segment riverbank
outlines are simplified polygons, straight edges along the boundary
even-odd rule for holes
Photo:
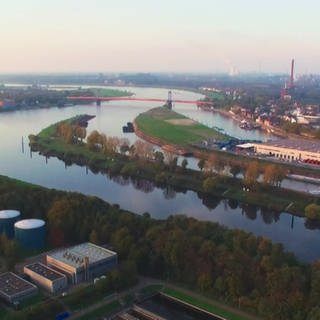
[[[56,135],[57,127],[61,122],[50,126],[42,131],[37,135],[30,135],[30,145],[33,151],[38,151],[42,154],[48,157],[53,156],[58,158],[69,164],[73,163],[84,166],[88,166],[94,172],[99,172],[128,177],[138,180],[145,179],[155,184],[156,186],[164,188],[169,186],[181,190],[192,190],[197,192],[201,198],[208,199],[212,196],[231,199],[246,203],[264,207],[280,212],[285,210],[298,216],[304,216],[304,208],[310,203],[316,201],[317,197],[312,195],[308,195],[298,192],[281,189],[276,187],[259,184],[250,190],[244,188],[241,180],[211,173],[209,174],[181,167],[174,164],[166,164],[161,160],[151,159],[147,160],[142,157],[117,152],[103,153],[98,147],[98,150],[91,150],[84,142],[71,143],[67,143],[60,137]],[[70,123],[88,116],[85,115],[63,121]]]
[[[92,88],[88,89],[76,88],[54,89],[38,87],[35,88],[26,86],[21,88],[17,87],[4,87],[3,91],[0,95],[0,113],[5,112],[27,110],[52,108],[57,107],[61,108],[73,106],[74,104],[68,100],[68,96],[89,96],[112,97],[129,97],[133,95],[133,93],[128,91],[109,88]],[[89,104],[86,101],[81,103]],[[82,102],[77,101],[78,104]]]
[[[186,150],[188,154],[192,154],[197,158],[207,160],[210,156],[214,155],[227,164],[245,167],[250,163],[258,161],[262,172],[268,164],[274,163],[286,173],[295,175],[315,177],[320,178],[320,170],[316,168],[292,164],[288,162],[281,162],[271,159],[263,158],[241,152],[224,151],[219,148],[219,144],[232,137],[223,134],[217,130],[213,129],[207,128],[209,137],[201,136],[193,134],[190,138],[190,132],[189,125],[183,125],[183,124],[172,126],[166,122],[167,118],[183,116],[176,113],[172,114],[167,108],[156,108],[148,111],[137,116],[134,121],[136,133],[139,137],[161,147],[165,150],[168,149],[179,154],[181,149]],[[159,117],[156,112],[152,115],[152,110],[158,110],[161,109],[162,111]],[[179,134],[178,140],[176,137],[176,130]],[[192,143],[198,140],[202,143]]]

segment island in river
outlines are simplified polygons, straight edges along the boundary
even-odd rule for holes
[[[275,186],[257,183],[248,190],[241,180],[233,177],[223,176],[213,172],[212,168],[205,172],[188,169],[186,163],[178,167],[176,156],[165,162],[163,153],[159,151],[154,151],[150,144],[139,141],[130,146],[126,140],[106,136],[95,131],[87,137],[87,144],[84,140],[83,130],[78,130],[79,124],[88,115],[82,115],[56,123],[43,130],[37,135],[29,135],[32,150],[38,151],[47,156],[54,156],[68,163],[75,163],[81,165],[87,165],[95,171],[106,172],[113,175],[118,175],[151,181],[162,187],[170,186],[184,190],[193,190],[199,193],[203,197],[217,196],[266,207],[280,212],[285,210],[296,215],[304,216],[304,210],[307,205],[316,201],[318,197],[294,191],[281,189]],[[225,140],[226,136],[219,133],[219,137]],[[206,128],[205,133],[213,129]],[[197,131],[198,125],[193,124]],[[203,133],[202,128],[199,132]]]

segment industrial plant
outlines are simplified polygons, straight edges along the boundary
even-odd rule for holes
[[[14,236],[14,225],[20,218],[20,212],[16,210],[1,210],[0,213],[0,234],[4,233],[8,238],[13,238]]]
[[[44,247],[45,241],[46,232],[45,227],[45,221],[38,219],[25,219],[19,221],[14,224],[14,229],[15,237],[22,247],[29,249],[40,249]]]
[[[89,281],[104,274],[117,266],[117,253],[88,242],[48,254],[46,258],[47,265],[54,268],[67,275],[69,282],[75,284],[85,281]]]

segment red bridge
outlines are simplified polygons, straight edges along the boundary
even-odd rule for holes
[[[66,98],[69,100],[76,101],[83,101],[96,102],[98,106],[99,104],[100,106],[101,101],[138,101],[157,102],[166,103],[170,101],[172,103],[192,104],[203,105],[210,105],[213,103],[204,101],[182,100],[177,100],[159,99],[147,98],[127,97],[129,96],[123,97],[107,97],[85,96],[70,96]]]

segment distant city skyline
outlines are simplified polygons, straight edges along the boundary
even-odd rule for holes
[[[31,0],[27,1],[11,0],[0,3],[0,32],[1,50],[0,73],[83,72],[197,72],[213,73],[217,72],[234,73],[262,72],[271,73],[289,73],[292,57],[296,62],[296,74],[307,73],[320,73],[320,32],[318,20],[320,5],[316,0],[292,1],[258,1],[248,0],[236,1],[200,0],[196,1],[180,0],[163,0],[158,2],[150,0],[122,0],[118,1],[100,0],[61,0],[49,1]]]

